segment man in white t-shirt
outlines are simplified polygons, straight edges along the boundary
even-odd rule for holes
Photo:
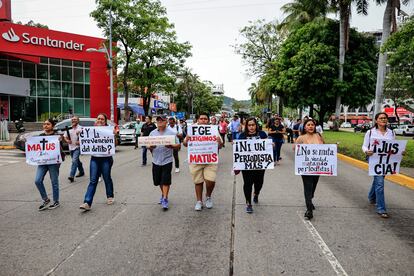
[[[175,119],[174,117],[170,117],[168,121],[168,126],[167,128],[175,133],[180,143],[182,143],[181,142],[183,138],[183,132],[182,127],[178,124],[177,124]],[[179,165],[179,157],[178,153],[180,149],[181,148],[175,148],[173,152],[175,168],[175,173],[179,173],[180,172]]]
[[[83,166],[80,160],[80,152],[79,135],[83,128],[79,124],[79,117],[75,116],[71,118],[71,125],[72,123],[71,129],[66,130],[64,133],[64,140],[68,143],[70,154],[72,159],[72,163],[70,172],[70,176],[68,178],[70,182],[74,182],[74,179],[77,168],[79,172],[75,177],[80,177],[84,176],[84,171]]]

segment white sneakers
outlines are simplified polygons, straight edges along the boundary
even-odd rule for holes
[[[205,203],[206,208],[209,209],[213,208],[213,202],[211,198],[212,197],[207,197]],[[201,201],[197,201],[195,206],[195,210],[197,211],[201,211],[203,208],[203,202]]]
[[[206,208],[211,209],[213,206],[213,202],[211,198],[212,197],[207,197],[205,203]]]
[[[180,171],[179,167],[178,169],[177,167],[175,170],[175,173],[179,173]]]
[[[203,207],[203,205],[202,201],[197,201],[196,205],[195,206],[195,210],[197,211],[201,211]]]

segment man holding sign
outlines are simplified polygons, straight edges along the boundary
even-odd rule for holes
[[[37,137],[32,137],[27,140],[26,145],[26,162],[31,165],[37,165],[37,171],[36,173],[35,184],[43,200],[42,205],[37,209],[41,211],[48,209],[54,209],[60,206],[59,199],[59,173],[60,165],[63,160],[63,154],[60,142],[61,137],[54,132],[55,120],[49,119],[43,123],[43,128],[44,132]],[[50,202],[43,181],[47,172],[49,172],[52,185],[54,203],[49,206]]]
[[[218,127],[216,126],[209,125],[209,115],[206,113],[200,113],[197,118],[197,124],[191,125],[188,128],[188,134],[184,140],[183,145],[188,147],[188,159],[190,164],[189,167],[195,187],[196,198],[197,200],[195,207],[195,211],[201,211],[203,207],[202,195],[204,182],[206,183],[206,200],[205,204],[208,209],[213,208],[213,203],[211,196],[214,189],[217,171],[218,155],[218,149],[221,148],[222,144],[221,138],[218,132]]]
[[[376,204],[377,212],[381,218],[390,218],[386,210],[384,191],[384,179],[386,174],[394,174],[399,172],[399,167],[402,157],[405,153],[405,146],[407,141],[395,141],[395,134],[391,129],[387,127],[388,121],[388,116],[384,111],[375,115],[375,126],[366,133],[362,147],[362,149],[369,158],[369,175],[373,175],[373,182],[370,190],[368,194],[368,199],[371,204]]]
[[[149,137],[155,137],[170,136],[174,137],[174,143],[170,144],[164,144],[154,145],[148,146],[151,152],[153,157],[153,165],[152,170],[153,180],[154,186],[159,186],[161,191],[161,196],[160,203],[164,210],[168,210],[169,206],[168,196],[171,184],[171,175],[173,159],[173,149],[180,149],[180,144],[177,137],[175,132],[167,127],[167,118],[164,114],[157,117],[157,128],[150,133]]]

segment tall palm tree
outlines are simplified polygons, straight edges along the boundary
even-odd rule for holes
[[[396,19],[397,11],[400,12],[401,3],[407,6],[410,0],[376,0],[376,4],[381,4],[386,3],[386,7],[384,12],[382,33],[381,46],[387,41],[391,33],[397,30],[397,21]],[[381,107],[383,99],[384,82],[386,71],[387,53],[380,52],[378,62],[377,74],[377,78],[374,108],[374,115],[381,111]]]
[[[282,6],[281,9],[286,16],[279,26],[279,27],[284,28],[291,29],[298,26],[308,23],[319,17],[325,18],[329,10],[329,0],[293,0],[293,1]]]
[[[193,110],[193,103],[195,95],[197,88],[197,84],[201,82],[198,75],[191,72],[191,69],[187,68],[184,68],[184,69],[180,75],[179,74],[180,81],[178,85],[179,89],[180,90],[185,94],[187,103],[187,110],[188,114],[191,114]]]

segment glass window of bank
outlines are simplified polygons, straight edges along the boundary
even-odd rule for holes
[[[87,62],[41,57],[39,64],[13,58],[8,56],[0,55],[0,74],[22,78],[29,79],[30,85],[30,91],[27,97],[4,94],[0,94],[0,100],[3,106],[8,106],[8,119],[12,121],[22,118],[26,122],[40,122],[50,118],[64,119],[69,117],[70,114],[86,117],[90,117],[90,64]]]

